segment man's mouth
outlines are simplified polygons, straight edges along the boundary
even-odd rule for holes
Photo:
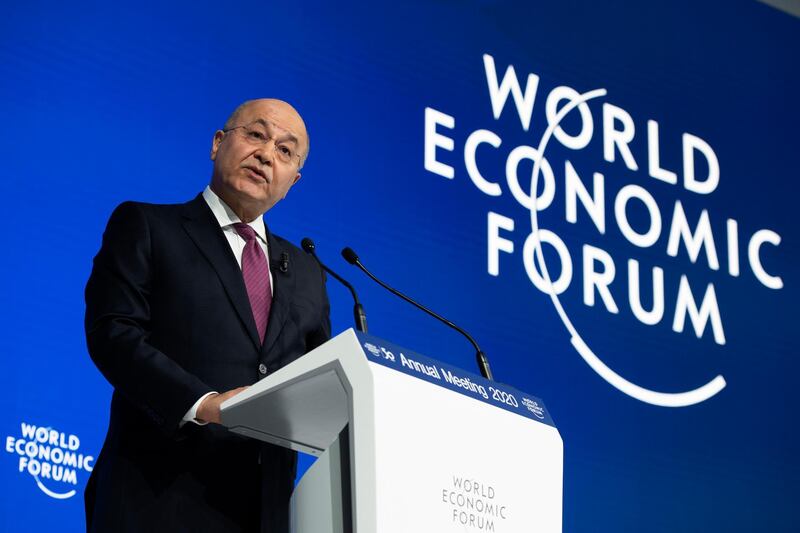
[[[257,177],[262,179],[268,183],[270,183],[270,179],[263,170],[253,166],[245,166],[244,168],[249,171]]]

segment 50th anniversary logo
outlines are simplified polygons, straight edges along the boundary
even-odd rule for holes
[[[580,271],[583,304],[618,315],[625,297],[611,291],[619,263],[603,248],[582,242],[580,268],[574,265],[573,256],[561,236],[541,226],[538,215],[552,206],[558,189],[563,198],[566,222],[587,225],[603,238],[612,222],[633,251],[627,259],[627,310],[637,321],[650,327],[671,320],[671,330],[682,335],[689,324],[697,340],[708,334],[718,346],[727,344],[720,298],[714,283],[699,284],[686,273],[679,273],[672,317],[665,316],[665,267],[652,264],[653,250],[664,244],[667,257],[688,257],[692,264],[715,272],[724,269],[730,277],[745,277],[775,291],[784,288],[780,274],[768,271],[761,258],[776,251],[782,236],[767,227],[748,234],[740,233],[738,220],[726,217],[724,234],[714,233],[711,221],[722,222],[704,208],[697,217],[688,213],[680,199],[659,202],[657,188],[666,184],[682,188],[681,193],[703,199],[714,193],[720,182],[720,163],[712,146],[700,136],[685,132],[681,136],[682,168],[673,170],[662,164],[659,122],[646,120],[646,154],[634,154],[631,144],[637,134],[636,121],[625,109],[609,102],[603,87],[583,93],[565,85],[552,88],[544,100],[546,123],[537,142],[508,149],[500,134],[489,129],[476,129],[467,136],[462,148],[464,167],[471,183],[486,196],[495,197],[508,193],[531,215],[522,226],[530,228],[521,250],[521,260],[532,284],[548,296],[570,336],[571,344],[589,366],[607,382],[629,396],[650,404],[668,407],[690,406],[711,398],[727,385],[723,375],[713,376],[701,387],[679,392],[655,391],[634,383],[607,365],[578,332],[559,299]],[[498,121],[504,111],[518,115],[523,132],[528,132],[540,87],[540,76],[528,74],[524,89],[513,65],[509,65],[500,81],[494,57],[485,54],[483,64],[494,121]],[[427,107],[424,120],[424,168],[430,173],[452,180],[456,175],[455,140],[456,118],[441,108]],[[607,197],[605,175],[595,169],[578,168],[568,159],[556,162],[547,150],[552,140],[574,153],[586,149],[598,128],[602,139],[604,164],[624,164],[628,171],[647,175],[620,188],[613,197]],[[517,220],[489,210],[487,217],[487,273],[499,277],[504,256],[520,252],[510,236],[521,231]],[[493,150],[505,155],[505,172],[478,166],[478,153]],[[570,134],[560,125],[567,116],[579,118],[580,131]],[[629,219],[629,207],[646,213],[646,227]],[[554,250],[560,264],[547,265],[542,249],[545,244]],[[534,164],[530,179],[523,182],[518,170],[524,161]],[[644,275],[651,278],[652,293],[642,298],[640,280]],[[595,106],[602,123],[596,129],[591,106]],[[550,270],[560,273],[553,281]],[[648,254],[636,254],[636,250],[648,250]]]

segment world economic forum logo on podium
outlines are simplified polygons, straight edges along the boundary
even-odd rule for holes
[[[375,357],[379,357],[381,354],[381,349],[375,345],[371,343],[367,342],[368,343],[364,343],[364,348]]]
[[[540,419],[545,419],[544,411],[543,407],[538,404],[539,403],[526,397],[522,397],[522,404],[535,416]]]
[[[33,478],[39,489],[48,496],[55,499],[68,499],[75,495],[79,480],[92,471],[95,457],[81,453],[81,442],[77,435],[64,433],[48,426],[39,426],[22,422],[19,436],[6,436],[5,449],[7,453],[17,457],[17,466],[19,474],[26,474]]]
[[[363,346],[370,353],[375,357],[381,357],[387,360],[394,362],[396,359],[394,353],[382,347],[379,347],[369,342],[365,342]]]
[[[456,474],[453,474],[449,483],[441,489],[441,501],[449,511],[451,522],[462,531],[480,531],[499,532],[504,530],[505,523],[511,516],[508,505],[502,497],[498,497],[498,490],[492,485],[481,480]]]

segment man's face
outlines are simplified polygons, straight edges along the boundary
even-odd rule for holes
[[[265,99],[251,102],[236,115],[232,130],[216,132],[212,143],[211,158],[214,162],[211,187],[233,210],[243,220],[249,221],[267,211],[286,195],[291,186],[300,178],[299,164],[308,146],[306,130],[302,119],[290,105],[278,100]],[[282,160],[275,152],[276,145],[287,154],[291,149],[295,155],[288,162]],[[261,136],[272,140],[267,143],[257,142]]]

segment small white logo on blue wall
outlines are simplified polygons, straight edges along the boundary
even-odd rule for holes
[[[19,473],[30,475],[35,481],[40,490],[54,499],[66,499],[75,496],[79,478],[92,471],[95,457],[80,452],[80,440],[77,435],[61,432],[51,427],[43,427],[21,422],[21,437],[6,436],[5,451],[18,457],[17,465]]]

